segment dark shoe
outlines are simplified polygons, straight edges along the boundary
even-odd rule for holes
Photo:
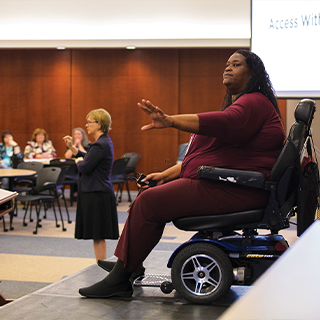
[[[120,285],[114,287],[108,286],[106,282],[103,280],[89,287],[79,289],[79,294],[86,297],[91,298],[104,298],[117,297],[128,298],[132,297],[133,291],[132,285],[130,281],[126,281],[126,282]]]
[[[130,281],[133,282],[138,278],[142,279],[145,275],[145,269],[141,264],[134,273],[133,272],[130,278]],[[113,268],[115,266],[115,262],[108,261],[102,260],[98,260],[98,265],[102,268],[108,272],[110,272]]]
[[[110,272],[114,267],[116,263],[116,262],[102,260],[98,260],[97,264],[99,264],[97,265],[108,272]]]

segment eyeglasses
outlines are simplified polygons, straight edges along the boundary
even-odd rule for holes
[[[87,121],[86,124],[97,123],[99,122],[97,121]]]

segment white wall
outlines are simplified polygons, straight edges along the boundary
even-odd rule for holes
[[[71,47],[125,47],[129,45],[144,47],[230,47],[250,46],[251,28],[251,0],[125,0],[0,0],[0,47],[55,47],[61,45]]]

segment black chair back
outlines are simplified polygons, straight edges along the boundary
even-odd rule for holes
[[[126,172],[127,174],[136,173],[136,168],[137,164],[141,157],[141,155],[137,153],[131,152],[130,153],[126,153],[121,156],[121,158],[129,158],[129,160],[126,167]]]
[[[22,162],[18,164],[17,168],[19,169],[23,169],[32,170],[38,172],[42,169],[44,165],[40,162]]]
[[[116,159],[113,164],[111,176],[112,181],[114,184],[121,183],[125,182],[127,180],[126,175],[127,177],[126,168],[127,170],[127,165],[130,159],[128,158],[118,158],[120,159]]]
[[[43,186],[47,183],[52,183],[57,184],[57,182],[59,178],[61,172],[61,168],[55,167],[53,167],[49,166],[51,167],[46,167],[42,169],[38,172],[38,175],[36,184],[36,188],[42,187]]]
[[[71,165],[75,164],[75,160],[73,159],[57,158],[53,159],[51,159],[50,162],[50,166],[53,166],[58,167]]]
[[[37,174],[36,175],[28,177],[18,178],[15,179],[16,191],[21,192],[28,191],[30,190],[29,187],[22,186],[25,185],[27,183],[34,186],[36,184]],[[40,162],[22,162],[20,163],[19,163],[17,168],[20,169],[32,170],[37,172],[37,173],[45,166]]]
[[[129,188],[127,176],[127,165],[130,159],[125,157],[124,158],[120,158],[114,161],[111,175],[111,179],[113,184],[118,186],[116,194],[117,203],[122,201],[122,194],[123,186],[125,185],[127,189],[128,197],[129,202],[132,202],[130,193]],[[118,194],[120,191],[120,195],[118,199]]]
[[[62,187],[63,184],[65,180],[65,178],[70,178],[76,180],[78,180],[78,173],[76,164],[74,159],[55,158],[55,159],[50,160],[50,166],[52,167],[56,167],[61,168],[61,173],[59,178],[57,182],[57,186]]]

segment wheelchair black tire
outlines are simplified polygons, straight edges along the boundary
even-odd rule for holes
[[[196,242],[189,245],[181,250],[174,259],[172,267],[171,274],[173,285],[177,292],[185,298],[189,302],[197,304],[210,304],[222,298],[230,289],[233,279],[233,269],[230,261],[228,257],[223,251],[213,244],[200,242]],[[195,262],[198,266],[198,271],[194,267]],[[206,269],[207,266],[212,266],[211,270]]]

